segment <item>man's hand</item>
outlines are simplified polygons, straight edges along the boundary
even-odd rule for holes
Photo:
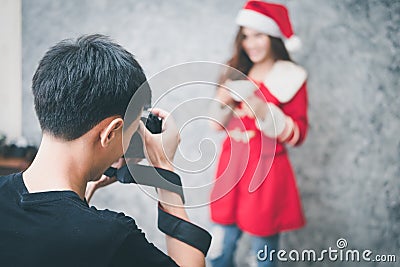
[[[180,137],[178,129],[174,120],[169,113],[160,109],[154,108],[150,111],[163,120],[162,132],[159,134],[152,134],[145,126],[142,121],[140,121],[138,131],[143,141],[144,153],[149,163],[153,166],[168,170],[173,171],[173,159],[180,141]],[[201,251],[175,238],[166,235],[166,243],[169,256],[180,266],[205,266],[205,261],[204,256]],[[182,200],[178,194],[162,189],[158,189],[159,198],[161,206],[165,211],[184,220],[189,221],[187,214],[183,206]]]
[[[102,175],[100,179],[96,181],[90,182],[87,185],[85,194],[85,198],[88,203],[89,203],[96,190],[100,188],[108,185],[113,183],[117,181],[118,180],[114,177],[111,177],[111,178],[104,175]]]
[[[89,203],[93,195],[97,189],[104,187],[113,183],[117,181],[116,177],[108,177],[104,175],[102,175],[100,179],[96,181],[89,182],[87,185],[85,194],[85,198],[88,203]],[[122,157],[120,159],[112,164],[111,167],[118,168],[123,167],[121,166],[125,165],[125,161]]]
[[[173,164],[172,162],[176,152],[178,145],[180,141],[180,137],[178,129],[174,120],[170,114],[163,110],[156,108],[152,108],[151,112],[159,117],[163,120],[162,132],[159,134],[152,134],[145,126],[141,120],[140,122],[138,132],[140,134],[143,141],[145,155],[150,164],[157,167],[173,171]]]

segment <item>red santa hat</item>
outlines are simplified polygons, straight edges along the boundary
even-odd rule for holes
[[[274,37],[282,38],[288,51],[293,52],[299,50],[301,47],[301,42],[300,38],[294,35],[287,8],[283,5],[252,0],[247,2],[243,8],[239,13],[236,19],[238,25],[251,28]]]

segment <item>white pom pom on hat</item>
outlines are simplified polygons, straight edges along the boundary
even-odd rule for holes
[[[295,52],[300,50],[302,46],[302,44],[301,40],[298,36],[294,35],[293,34],[290,38],[285,40],[284,42],[286,49],[290,52]]]
[[[284,5],[254,0],[252,0],[247,2],[237,16],[236,21],[238,25],[251,28],[274,37],[282,38],[284,41],[286,49],[290,52],[294,52],[301,49],[301,41],[299,37],[294,34],[287,9]]]

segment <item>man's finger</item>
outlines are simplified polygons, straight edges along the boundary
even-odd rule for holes
[[[85,194],[86,201],[89,203],[93,195],[95,190],[96,190],[96,186],[93,184],[89,185],[89,183],[86,191]]]
[[[152,107],[151,112],[154,114],[163,119],[164,119],[170,115],[168,112],[159,108],[153,108]]]

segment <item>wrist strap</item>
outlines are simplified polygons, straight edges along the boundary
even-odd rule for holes
[[[189,245],[198,249],[206,256],[211,243],[211,235],[207,231],[200,227],[164,211],[160,205],[158,207],[158,226],[159,230],[166,234],[179,240]]]

